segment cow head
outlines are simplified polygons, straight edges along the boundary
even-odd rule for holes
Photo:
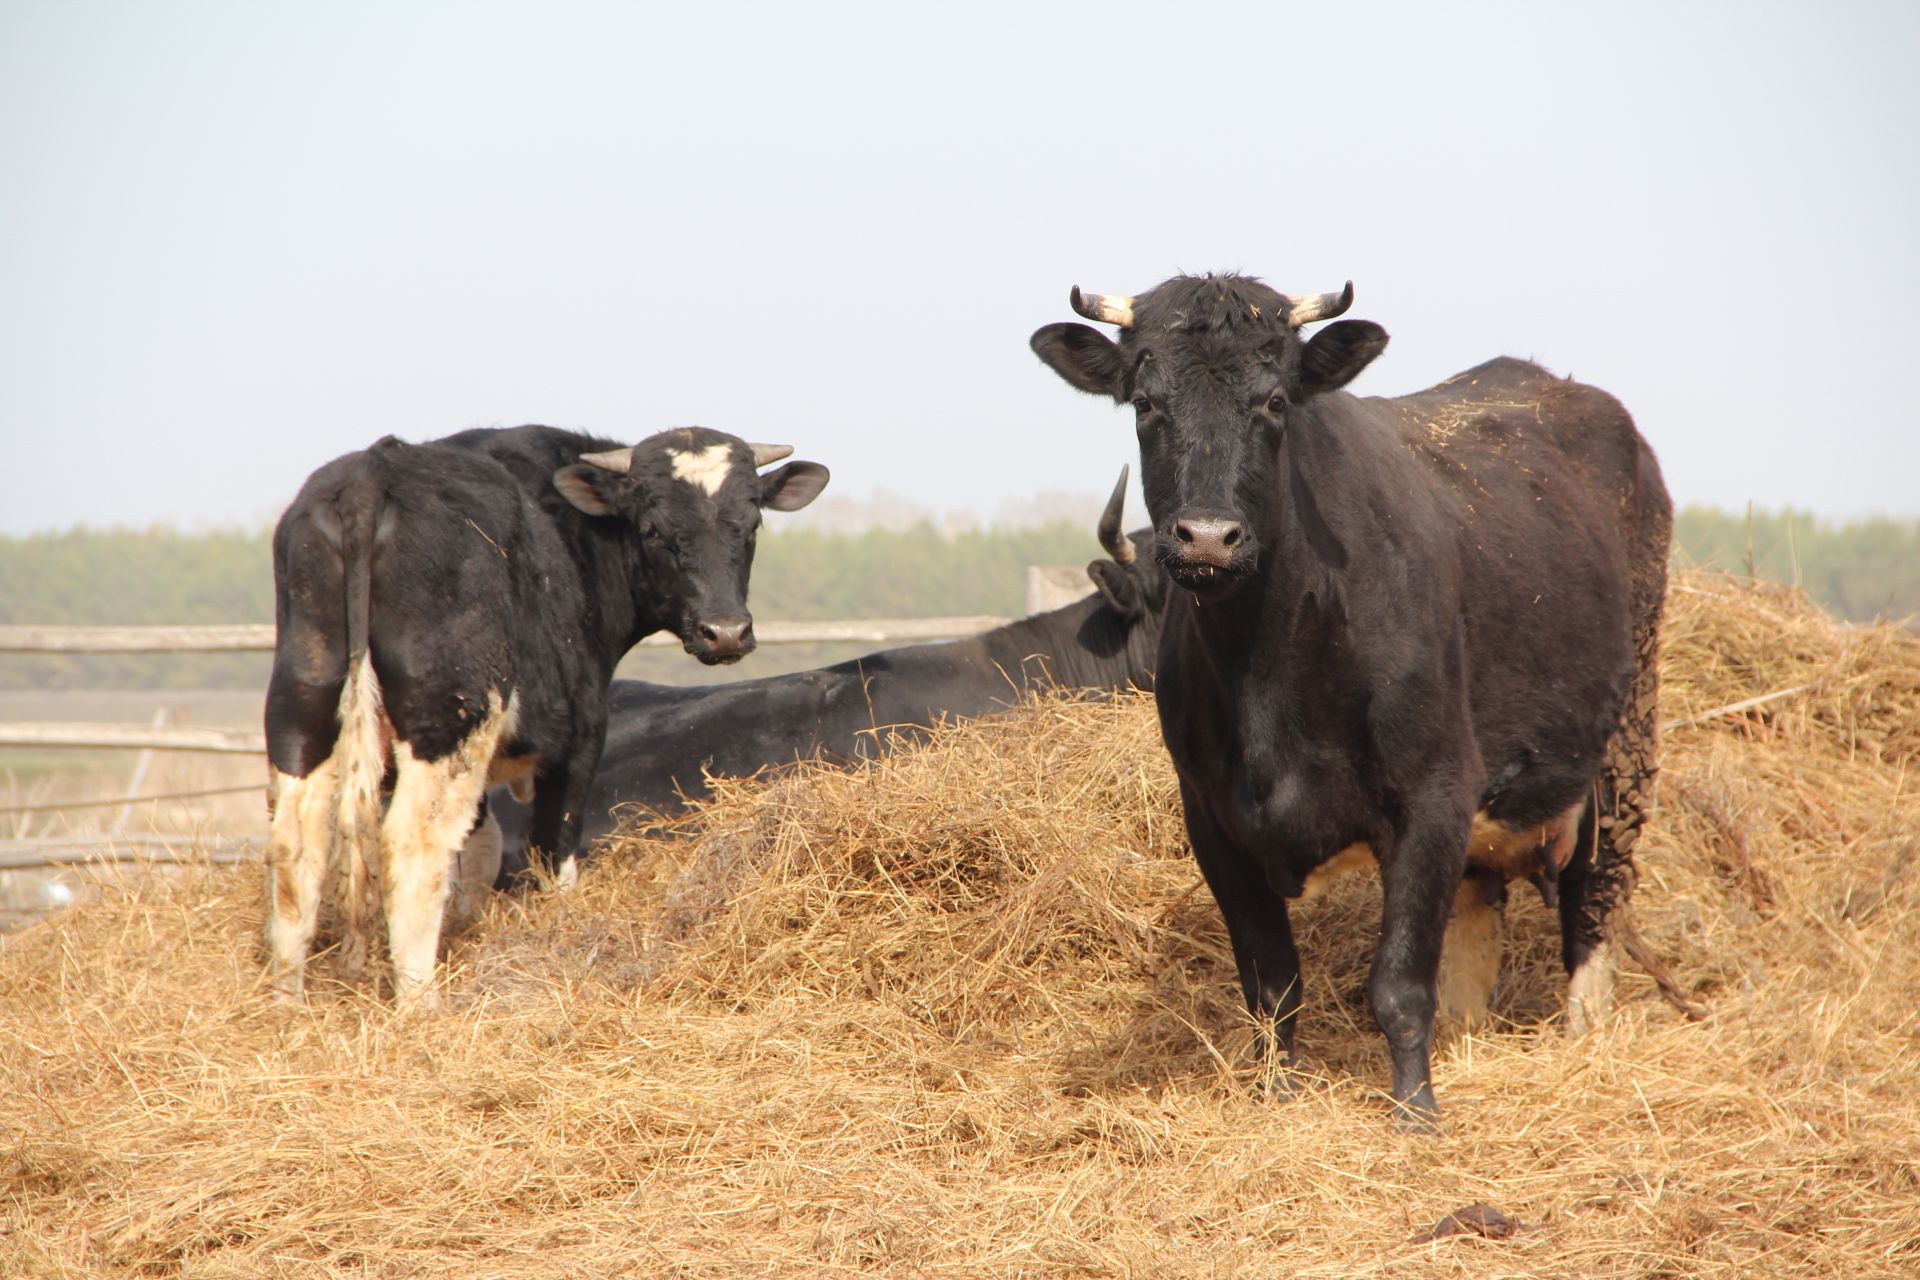
[[[1223,597],[1258,568],[1264,542],[1275,538],[1283,493],[1279,462],[1290,423],[1311,413],[1312,399],[1346,385],[1386,346],[1387,334],[1368,321],[1339,321],[1305,341],[1301,326],[1340,315],[1352,302],[1351,283],[1339,294],[1283,296],[1252,277],[1224,275],[1174,278],[1135,299],[1071,293],[1073,309],[1087,318],[1120,326],[1118,343],[1084,324],[1062,323],[1042,327],[1030,338],[1034,352],[1075,388],[1131,405],[1136,415],[1146,501],[1154,529],[1154,553],[1175,582],[1204,599]]]
[[[1130,468],[1124,467],[1096,529],[1098,539],[1109,558],[1090,561],[1086,572],[1106,604],[1130,625],[1158,616],[1166,599],[1167,576],[1153,556],[1153,536],[1150,530],[1131,535],[1121,531],[1123,505]]]
[[[756,646],[746,600],[762,508],[791,512],[809,504],[829,482],[828,468],[813,462],[793,461],[763,474],[758,469],[792,453],[789,446],[751,444],[731,435],[695,426],[661,432],[629,448],[583,455],[580,462],[555,472],[553,485],[574,506],[587,514],[623,522],[630,530],[650,598],[659,616],[677,631],[686,650],[708,665],[737,661]]]

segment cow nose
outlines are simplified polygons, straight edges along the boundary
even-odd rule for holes
[[[1211,517],[1179,518],[1175,523],[1175,535],[1183,545],[1187,557],[1194,560],[1221,565],[1227,564],[1232,557],[1234,549],[1244,538],[1244,526],[1238,521]]]
[[[737,658],[749,652],[753,643],[751,617],[742,615],[702,619],[697,626],[698,634],[715,657],[723,659]]]

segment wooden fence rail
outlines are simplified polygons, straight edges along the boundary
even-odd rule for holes
[[[158,750],[242,754],[265,754],[265,737],[262,731],[195,726],[154,727],[145,725],[75,722],[0,722],[0,748],[58,748]]]
[[[98,626],[33,625],[0,625],[0,653],[41,654],[271,652],[275,629],[271,624]],[[257,731],[125,724],[0,722],[0,748],[132,749],[251,754],[265,753],[264,735]],[[1009,619],[991,614],[928,618],[815,621],[771,621],[755,624],[755,634],[760,644],[911,643],[963,637],[1004,625]],[[677,647],[681,640],[670,633],[657,633],[640,642],[647,647]]]

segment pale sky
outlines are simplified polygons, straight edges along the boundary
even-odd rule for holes
[[[794,446],[835,471],[833,493],[858,498],[884,488],[940,510],[993,511],[1038,492],[1103,492],[1134,449],[1129,415],[1067,389],[1025,347],[1035,326],[1068,318],[1068,287],[1133,294],[1178,271],[1242,269],[1290,292],[1357,287],[1354,314],[1385,325],[1393,345],[1353,389],[1367,395],[1410,392],[1497,353],[1530,356],[1615,392],[1635,414],[1680,502],[1798,507],[1831,516],[1920,513],[1920,425],[1904,380],[1920,336],[1920,4],[1047,4],[229,3],[0,2],[0,532],[161,521],[190,527],[271,520],[312,468],[387,432],[422,439],[477,425],[543,421],[628,438],[691,422]]]

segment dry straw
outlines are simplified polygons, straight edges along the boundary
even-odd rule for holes
[[[1359,880],[1297,910],[1310,983],[1295,1080],[1261,1079],[1217,916],[1183,849],[1176,799],[1146,699],[1043,701],[849,774],[806,770],[768,784],[726,783],[693,815],[626,838],[572,894],[502,901],[451,953],[446,1013],[407,1020],[358,992],[325,991],[292,1016],[269,1009],[260,982],[258,875],[207,868],[181,881],[136,883],[0,944],[0,1276],[29,1276],[1652,1276],[1920,1275],[1920,891],[1912,775],[1920,744],[1920,642],[1897,628],[1838,629],[1797,596],[1691,575],[1673,589],[1667,628],[1663,807],[1643,855],[1638,924],[1709,1019],[1688,1023],[1630,970],[1617,1015],[1584,1039],[1564,1036],[1550,916],[1516,893],[1497,1026],[1445,1036],[1434,1066],[1446,1122],[1438,1138],[1398,1137],[1386,1122],[1384,1052],[1362,999],[1378,890]],[[1413,1239],[1479,1201],[1521,1224],[1511,1236]]]

